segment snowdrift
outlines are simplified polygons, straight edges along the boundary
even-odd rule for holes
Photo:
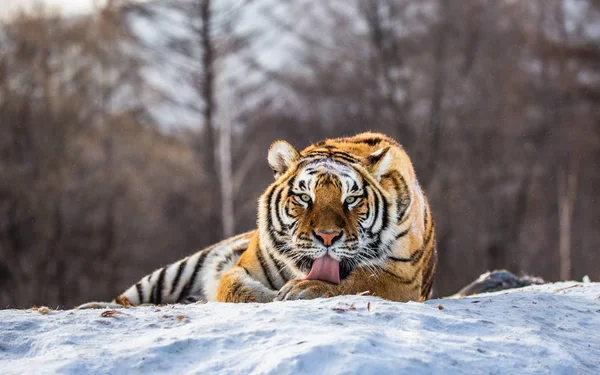
[[[347,296],[309,301],[285,302],[266,304],[224,304],[216,303],[105,310],[0,310],[0,374],[49,373],[81,374],[158,373],[248,373],[297,374],[304,373],[349,374],[354,373],[369,374],[401,373],[480,374],[510,373],[600,374],[600,283],[580,283],[570,282],[541,285],[460,299],[431,300],[424,303],[396,303],[365,296]]]

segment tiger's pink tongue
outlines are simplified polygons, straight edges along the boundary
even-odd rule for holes
[[[340,284],[339,261],[336,260],[327,255],[322,257],[314,260],[311,270],[307,276],[305,280],[319,280],[331,282],[336,284]]]

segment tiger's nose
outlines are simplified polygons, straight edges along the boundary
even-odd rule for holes
[[[334,243],[341,239],[342,235],[342,230],[334,230],[330,231],[324,230],[318,230],[313,232],[316,238],[320,241],[326,246],[330,246]]]

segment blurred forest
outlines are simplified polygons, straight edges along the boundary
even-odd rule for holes
[[[325,137],[349,135],[368,130],[383,132],[397,139],[409,152],[432,206],[438,229],[439,266],[435,295],[451,295],[486,270],[504,268],[550,280],[600,278],[600,0],[330,0],[253,0],[158,0],[139,3],[112,1],[91,15],[63,16],[44,7],[3,20],[0,30],[0,308],[45,305],[68,307],[90,300],[109,300],[148,272],[228,236],[254,228],[257,198],[273,178],[265,157],[271,141],[284,138],[300,148]]]

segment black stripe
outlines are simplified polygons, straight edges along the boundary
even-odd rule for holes
[[[415,278],[413,277],[412,279],[408,280],[401,277],[391,272],[384,268],[379,268],[379,269],[392,276],[399,280],[403,284],[411,284],[414,282]]]
[[[420,261],[423,256],[425,252],[425,250],[424,249],[420,249],[416,251],[411,255],[411,264],[415,265],[416,264]]]
[[[216,264],[215,269],[217,273],[221,273],[227,264],[233,260],[237,261],[239,258],[247,248],[245,245],[244,247],[240,249],[241,248],[232,249],[230,253],[227,253],[221,261]],[[217,279],[221,278],[219,274],[216,275]]]
[[[378,202],[378,208],[376,212],[379,214],[379,208],[381,208],[381,227],[379,231],[379,232],[383,232],[386,229],[387,225],[387,203],[384,198],[380,191],[378,189],[374,188],[375,196]]]
[[[182,274],[185,268],[188,259],[184,259],[179,265],[177,272],[177,273],[174,279],[171,287],[170,294],[173,295],[177,287]]]
[[[383,180],[385,178],[391,180],[392,183],[396,192],[397,219],[398,224],[402,220],[410,203],[410,200],[408,192],[408,187],[405,180],[402,176],[398,171],[394,171],[386,173],[382,177]]]
[[[408,258],[403,258],[393,257],[391,256],[387,259],[398,262],[410,262],[414,264],[420,260],[423,254],[423,249],[420,249],[411,254],[412,255]]]
[[[387,228],[389,223],[388,212],[388,203],[385,198],[385,197],[381,192],[376,189],[375,189],[379,195],[379,198],[382,202],[382,207],[383,211],[382,216],[382,223],[381,228],[379,232],[383,232]]]
[[[243,247],[245,248],[237,249],[233,250],[234,255],[239,256],[241,256],[247,249],[247,247]]]
[[[437,257],[437,251],[435,246],[435,242],[430,245],[431,241],[432,243],[431,239],[435,237],[432,235],[429,239],[429,240],[425,245],[424,249],[428,252],[428,258],[426,258],[426,264],[429,264],[431,260],[430,258],[435,257]]]
[[[152,283],[152,277],[154,274],[153,272],[148,278],[148,282],[152,284],[152,287],[150,293],[148,297],[148,303],[153,303],[153,299],[155,292],[156,287],[156,283]]]
[[[274,226],[274,222],[272,212],[272,208],[275,204],[271,202],[276,189],[280,187],[279,185],[272,188],[269,192],[266,200],[267,204],[267,223],[269,227],[269,234],[279,233],[279,234],[283,235],[283,233],[277,230]],[[272,234],[271,238],[277,246],[284,244],[282,242],[277,240]],[[276,215],[279,216],[278,212],[277,207],[275,207]],[[281,227],[283,228],[282,222]]]
[[[308,161],[317,163],[321,161],[321,160],[330,159],[331,157],[331,153],[326,151],[313,151],[306,155],[307,158],[311,158],[311,160],[306,160],[308,165]]]
[[[427,235],[426,234],[425,242],[425,246],[428,246],[431,241],[431,240],[434,236],[433,237],[434,229],[434,225],[431,225],[430,229]]]
[[[275,199],[274,205],[276,218],[278,222],[278,226],[282,228],[283,228],[283,221],[281,218],[279,211],[279,206],[281,202],[281,197],[283,189],[284,188],[280,188],[277,192]]]
[[[358,139],[349,141],[352,143],[358,143],[356,144],[363,143],[367,144],[370,146],[375,146],[384,140],[382,138],[378,138],[372,137],[374,138]]]
[[[362,254],[363,258],[368,259],[372,259],[379,258],[380,251],[382,250],[379,244],[379,238],[377,238],[376,242],[367,246],[363,249]]]
[[[435,271],[437,263],[437,258],[436,249],[434,248],[430,257],[428,260],[426,270],[424,274],[424,280],[426,280],[422,287],[421,296],[426,299],[429,298],[433,284],[435,275]]]
[[[431,240],[434,234],[434,227],[435,227],[433,219],[429,210],[427,210],[429,218],[429,224],[430,226],[425,238],[425,246],[427,246]]]
[[[284,206],[284,211],[289,217],[294,218],[294,214],[293,216],[291,212],[290,213],[289,206],[287,205]],[[299,203],[293,202],[291,203],[295,205],[300,205]],[[288,226],[288,230],[290,227],[291,226]]]
[[[342,158],[342,159],[351,161],[352,163],[356,163],[360,161],[354,156],[346,152],[340,151],[335,151],[334,153],[334,157],[337,157]]]
[[[136,288],[138,294],[139,304],[143,304],[144,303],[143,296],[143,290],[141,285],[139,281],[138,283],[135,284]]]
[[[272,219],[271,200],[273,195],[273,191],[276,190],[274,188],[269,191],[268,191],[266,199],[267,207],[267,222],[270,227],[269,229],[274,229],[272,223]]]
[[[257,257],[262,268],[263,273],[265,276],[272,290],[276,290],[267,265],[262,253],[262,249],[258,249],[256,253]]]
[[[315,157],[319,156],[323,158],[327,158],[332,159],[339,162],[339,160],[334,159],[340,159],[349,163],[359,163],[359,160],[347,153],[340,151],[332,151],[334,152],[326,151],[320,151],[316,150],[311,152],[307,154],[307,157]]]
[[[409,233],[410,229],[410,228],[396,235],[396,240],[402,237],[403,237]]]
[[[231,257],[227,256],[225,259],[220,262],[215,266],[215,270],[219,273],[223,270],[226,264],[230,261],[231,261]],[[219,274],[216,276],[218,280],[220,278],[220,274]]]
[[[280,275],[284,281],[285,282],[289,281],[291,278],[286,274],[287,270],[285,266],[285,264],[281,263],[277,258],[273,257],[272,258],[276,265],[278,273],[278,275]]]
[[[323,158],[324,159],[328,158],[331,156],[331,152],[327,151],[323,151],[315,150],[307,154],[306,157],[314,157],[318,156]]]
[[[410,204],[410,196],[408,186],[403,176],[398,172],[398,177],[400,180],[401,188],[401,194],[397,198],[397,207],[398,223],[403,219]]]
[[[189,294],[197,276],[197,275],[201,268],[207,255],[208,255],[208,251],[204,250],[197,260],[194,270],[190,278],[181,292],[179,296],[176,301],[178,302],[190,296]]]
[[[336,152],[333,156],[334,159],[340,159],[350,163],[354,163],[353,164],[360,162],[358,160],[352,157],[344,156],[346,155],[341,155],[337,153]]]
[[[427,206],[425,206],[424,209],[425,209],[424,220],[424,228],[427,232],[428,230],[428,223],[429,211]],[[426,245],[426,240],[424,245]],[[427,235],[426,236],[427,238]]]
[[[278,238],[276,236],[276,232],[271,226],[268,234],[271,240],[275,245],[275,250],[283,254],[290,252],[290,248],[286,247],[286,243],[282,241]]]
[[[299,176],[296,174],[294,175],[288,179],[287,186],[289,190],[290,191],[291,191],[293,195],[293,192],[295,183]],[[283,184],[279,186],[285,186]]]
[[[161,269],[157,282],[154,299],[154,304],[160,304],[162,300],[162,290],[164,286],[164,280],[166,269],[169,266],[166,266]]]
[[[376,223],[379,216],[379,201],[376,192],[374,188],[370,188],[372,189],[368,189],[372,192],[373,197],[372,202],[373,206],[372,211],[373,209],[374,214],[372,222],[373,227]],[[368,199],[368,195],[367,193],[367,197]]]
[[[436,261],[435,251],[430,251],[429,256],[425,262],[425,265],[424,280],[428,280],[431,275],[430,274],[435,271],[433,266]]]

